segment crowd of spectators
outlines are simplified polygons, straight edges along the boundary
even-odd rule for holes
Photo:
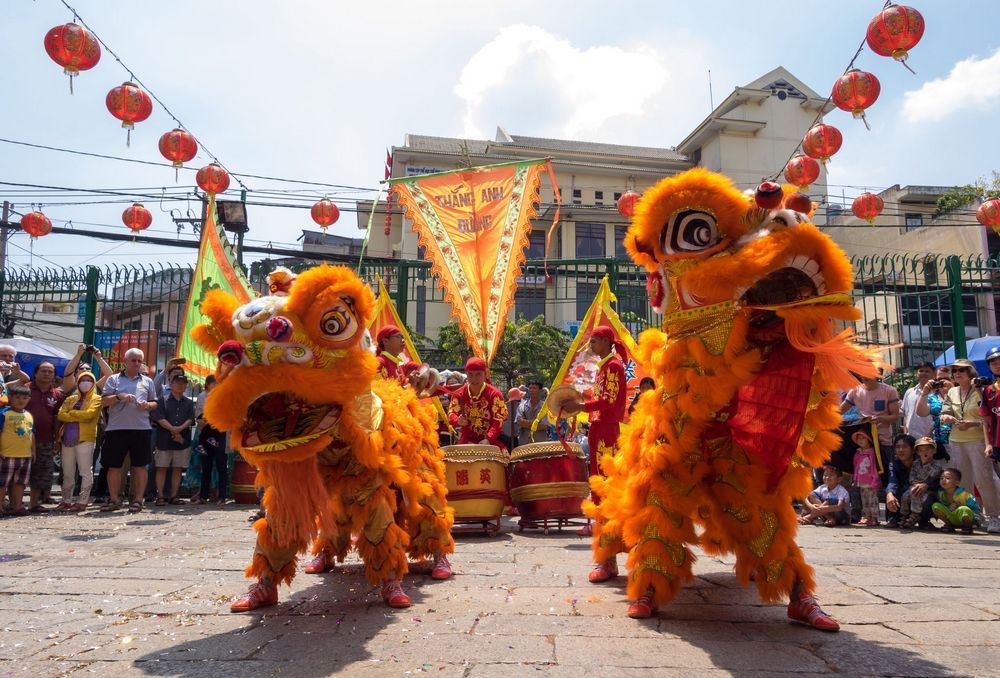
[[[0,510],[7,516],[48,513],[57,461],[62,495],[54,510],[61,512],[82,512],[100,505],[100,512],[111,512],[126,508],[132,513],[142,511],[150,499],[157,506],[182,503],[179,494],[184,472],[191,462],[193,431],[198,430],[200,441],[193,454],[202,458],[201,490],[190,501],[201,504],[211,496],[213,468],[218,476],[217,504],[225,505],[227,485],[227,447],[224,435],[208,426],[201,416],[204,406],[204,391],[196,402],[187,395],[190,383],[180,358],[169,361],[166,368],[152,380],[141,349],[131,348],[122,356],[123,370],[113,371],[96,347],[81,344],[59,378],[52,362],[40,362],[31,378],[20,369],[13,346],[0,344]],[[149,471],[155,472],[153,487],[148,489]],[[90,364],[82,360],[89,353]]]

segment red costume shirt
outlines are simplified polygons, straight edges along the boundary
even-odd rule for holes
[[[500,391],[492,385],[484,383],[478,395],[472,396],[469,385],[463,386],[452,400],[449,407],[449,419],[453,427],[458,425],[459,416],[464,415],[469,423],[459,428],[459,444],[476,444],[486,438],[492,444],[505,449],[499,437],[502,432],[508,413],[504,398]]]
[[[379,372],[382,377],[386,379],[393,379],[402,380],[402,375],[399,367],[402,362],[402,358],[397,358],[387,353],[383,352],[378,355],[377,359],[379,363]]]
[[[590,420],[592,424],[597,422],[618,424],[624,420],[627,406],[627,382],[623,364],[614,354],[610,354],[598,363],[599,368],[593,392],[593,399],[584,403],[583,409],[590,414]]]

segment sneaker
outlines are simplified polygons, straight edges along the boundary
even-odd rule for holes
[[[611,560],[597,565],[593,569],[588,575],[588,581],[591,583],[602,583],[618,576],[619,572],[615,561]]]
[[[627,613],[628,617],[635,619],[644,619],[652,617],[656,613],[657,608],[653,600],[652,590],[647,590],[647,592],[634,602],[629,605]]]
[[[411,604],[411,598],[402,590],[400,580],[394,580],[383,583],[381,593],[383,600],[389,607],[396,608],[408,608]]]
[[[231,612],[242,612],[254,610],[263,607],[276,605],[278,601],[278,594],[277,587],[259,581],[252,585],[246,593],[232,602],[231,607]]]
[[[993,516],[988,519],[987,524],[987,533],[1000,533],[1000,518]]]
[[[576,530],[576,535],[584,537],[591,537],[593,534],[592,527],[589,523],[577,531]]]
[[[840,628],[838,622],[824,612],[814,597],[808,593],[802,592],[790,601],[787,608],[787,615],[790,620],[824,631],[837,632]]]
[[[435,561],[431,576],[435,580],[446,580],[452,576],[452,569],[449,561],[446,555],[442,555],[435,560]]]
[[[334,564],[331,558],[329,559],[325,550],[321,550],[304,568],[305,573],[310,574],[320,574],[334,569]]]

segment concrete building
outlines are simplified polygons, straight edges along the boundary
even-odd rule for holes
[[[562,198],[561,223],[549,254],[550,259],[603,259],[626,256],[622,245],[627,223],[616,211],[617,198],[628,189],[642,192],[660,179],[700,165],[727,174],[745,188],[752,188],[782,165],[797,147],[804,133],[824,108],[825,100],[781,66],[746,85],[735,89],[676,147],[635,146],[521,136],[499,127],[493,140],[464,139],[407,134],[403,144],[392,148],[392,177],[403,177],[517,160],[550,157]],[[572,280],[547,284],[539,270],[526,269],[520,283],[513,312],[530,318],[544,312],[547,322],[572,330],[587,308],[605,270],[596,262],[591,271],[576,271]],[[410,226],[399,214],[393,214],[389,238],[383,233],[384,211],[378,208],[368,254],[410,260],[423,259]],[[406,310],[406,322],[420,333],[433,337],[449,317],[449,309],[442,301],[429,276],[416,282],[416,296]],[[554,196],[547,180],[542,181],[539,215],[530,238],[529,261],[543,259],[546,233],[554,213]],[[359,202],[357,211],[358,229],[366,229],[372,203]],[[819,203],[826,195],[825,171],[809,191]],[[636,289],[643,308],[634,311],[645,318],[645,290]],[[618,282],[642,288],[646,277]],[[628,300],[619,295],[620,305],[628,312]]]

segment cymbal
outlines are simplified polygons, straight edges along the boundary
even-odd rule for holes
[[[583,395],[571,385],[567,384],[563,384],[552,389],[548,397],[547,406],[550,413],[553,418],[558,419],[566,406],[572,403],[581,404],[584,402]]]

